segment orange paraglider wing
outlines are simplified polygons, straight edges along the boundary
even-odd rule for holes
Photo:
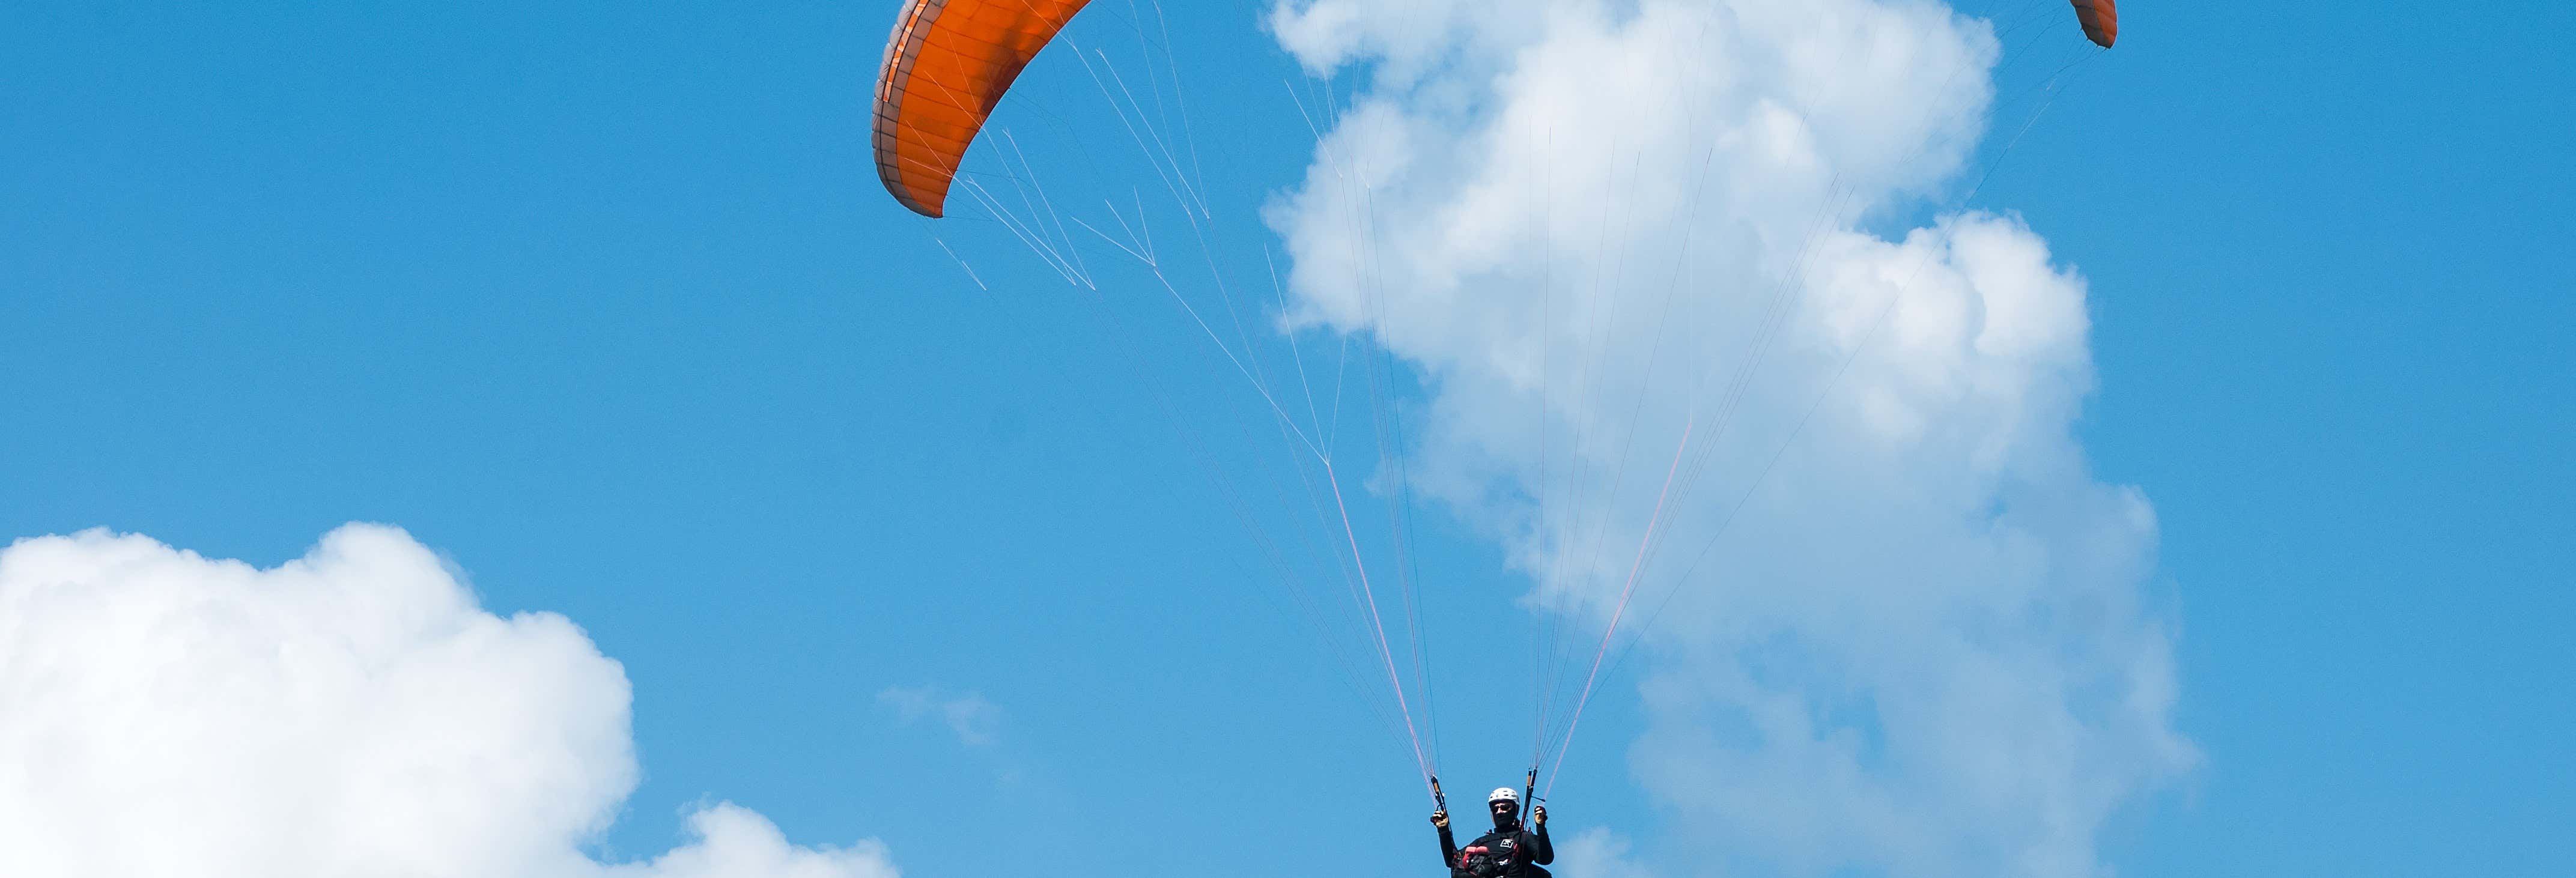
[[[930,217],[941,217],[950,185],[966,150],[1019,73],[1089,0],[907,0],[892,34],[878,81],[874,109],[874,155],[881,179],[891,194],[907,208]]]
[[[2095,44],[2107,48],[2113,45],[2117,36],[2117,14],[2114,0],[2071,0],[2085,34]]]

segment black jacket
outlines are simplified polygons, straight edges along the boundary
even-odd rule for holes
[[[1444,863],[1454,878],[1542,878],[1548,873],[1536,866],[1552,863],[1553,851],[1545,826],[1541,824],[1533,831],[1516,824],[1481,835],[1462,849],[1455,844],[1449,828],[1444,826],[1438,828]]]

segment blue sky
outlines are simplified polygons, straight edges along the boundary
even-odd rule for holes
[[[10,539],[109,527],[215,557],[278,565],[349,520],[396,524],[464,570],[488,610],[567,616],[630,679],[641,782],[596,850],[613,860],[670,849],[693,802],[737,801],[808,846],[879,838],[912,874],[992,874],[1061,848],[1070,875],[1420,868],[1430,859],[1415,768],[1318,648],[1207,473],[1260,467],[1205,400],[1244,405],[1243,390],[1153,289],[1102,305],[968,219],[933,226],[885,199],[867,155],[866,100],[893,3],[848,6],[677,4],[574,10],[506,3],[367,9],[97,5],[0,11],[0,527]],[[2576,793],[2568,645],[2576,373],[2562,338],[2576,320],[2565,242],[2576,229],[2576,79],[2543,43],[2570,14],[2417,4],[2335,11],[2139,3],[2126,10],[2121,47],[2087,63],[1969,203],[2016,214],[2086,280],[2094,390],[2074,427],[2097,478],[2143,491],[2158,523],[2144,602],[2173,625],[2180,694],[2170,720],[2202,761],[2126,800],[2101,829],[2100,858],[2124,874],[2549,874],[2567,861],[2556,827]],[[1281,82],[1301,74],[1247,5],[1168,10],[1225,263],[1249,278],[1278,241],[1253,216],[1304,177],[1315,144]],[[1527,745],[1520,656],[1488,672],[1476,656],[1532,629],[1495,539],[1426,505],[1417,531],[1449,783],[1471,791],[1518,776]],[[1611,826],[1673,875],[1692,855],[1623,756],[1647,727],[1635,674],[1611,674],[1565,767],[1560,829]],[[1127,143],[1062,52],[1036,66],[1002,117],[1066,191],[1134,184]],[[900,711],[888,689],[983,699],[985,740]],[[1894,228],[1959,205],[1957,182],[1868,222]],[[1119,46],[1125,4],[1102,4],[1075,36]]]

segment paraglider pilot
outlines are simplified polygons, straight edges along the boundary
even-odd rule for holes
[[[1461,850],[1453,841],[1446,810],[1436,811],[1430,819],[1438,830],[1444,863],[1451,871],[1452,878],[1549,878],[1548,871],[1538,867],[1552,862],[1553,854],[1546,827],[1547,813],[1543,804],[1532,808],[1532,828],[1524,828],[1519,819],[1519,795],[1509,787],[1496,789],[1487,800],[1495,829],[1478,837]]]

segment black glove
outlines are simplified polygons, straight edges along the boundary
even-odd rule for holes
[[[1536,825],[1543,826],[1547,823],[1547,812],[1544,805],[1535,805],[1533,808],[1533,815]]]

